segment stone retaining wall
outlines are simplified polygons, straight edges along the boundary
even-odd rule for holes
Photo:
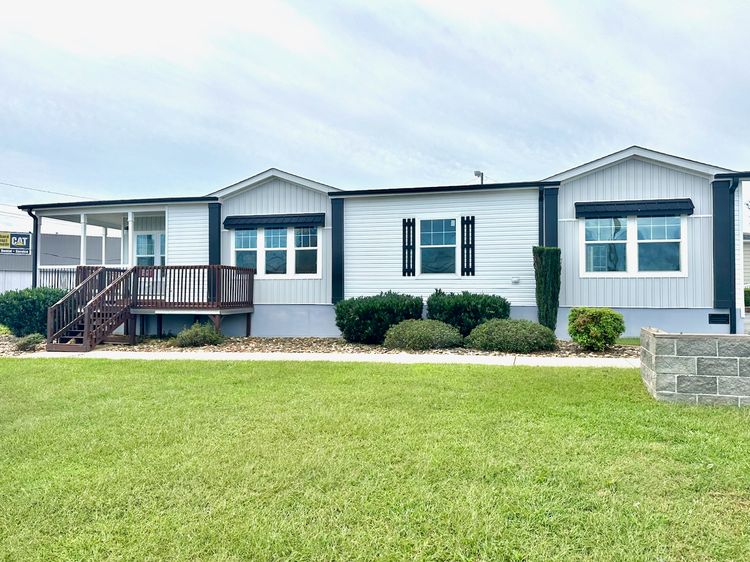
[[[750,336],[741,335],[699,334],[682,334],[668,333],[652,328],[642,328],[641,333],[641,373],[643,381],[651,395],[658,400],[694,404],[750,406]]]

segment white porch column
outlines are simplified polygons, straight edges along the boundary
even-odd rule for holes
[[[131,267],[135,265],[135,244],[134,221],[134,213],[129,210],[127,219],[128,223],[128,266]]]
[[[81,233],[80,246],[80,265],[86,265],[87,257],[87,216],[84,212],[80,216]]]
[[[108,231],[106,226],[103,229],[102,241],[102,245],[101,262],[102,266],[106,266],[106,251],[107,239],[107,235]]]

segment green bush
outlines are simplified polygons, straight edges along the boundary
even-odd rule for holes
[[[9,327],[3,324],[0,324],[0,336],[9,336],[13,334]]]
[[[539,323],[554,331],[556,327],[559,303],[559,296],[561,281],[561,255],[560,248],[554,247],[544,247],[538,246],[533,248],[533,260],[535,272],[536,290],[536,300]]]
[[[173,340],[173,344],[178,347],[198,347],[221,344],[224,341],[225,337],[217,331],[212,325],[195,322],[192,326],[181,331]]]
[[[351,298],[338,302],[335,307],[336,323],[346,341],[353,343],[379,344],[383,342],[386,332],[390,327],[407,319],[420,319],[422,315],[423,303],[422,298],[393,292],[386,292],[376,296]]]
[[[0,294],[0,323],[10,328],[14,335],[21,337],[34,333],[47,333],[47,309],[63,297],[66,292],[60,289],[46,288],[39,287],[7,292]]]
[[[744,303],[745,307],[750,307],[750,288],[744,288]]]
[[[556,346],[555,334],[549,328],[527,320],[499,319],[492,319],[478,326],[471,332],[466,341],[467,347],[490,351],[497,351],[511,353],[528,353],[536,351],[553,350]]]
[[[600,351],[614,344],[625,330],[623,315],[609,308],[597,308],[579,307],[571,310],[568,317],[568,332],[574,342],[587,350]]]
[[[508,318],[510,313],[510,305],[507,300],[500,296],[472,293],[465,291],[461,293],[445,293],[438,288],[427,300],[428,318],[438,320],[456,327],[463,336],[467,336],[475,327],[487,320],[495,318]]]
[[[20,339],[16,342],[15,346],[18,351],[34,351],[38,345],[46,341],[46,337],[39,333],[32,333]]]
[[[456,328],[445,323],[435,320],[421,320],[409,319],[389,328],[385,336],[384,347],[391,348],[415,350],[440,349],[462,346],[463,338]]]

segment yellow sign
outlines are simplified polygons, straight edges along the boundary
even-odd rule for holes
[[[0,231],[0,254],[30,255],[31,243],[31,235],[28,233],[18,233],[14,232]]]

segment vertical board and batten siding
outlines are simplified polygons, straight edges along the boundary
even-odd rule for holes
[[[208,204],[191,205],[174,205],[169,207],[167,212],[166,229],[167,248],[166,257],[166,265],[208,265]]]
[[[559,190],[559,243],[562,253],[563,274],[560,301],[561,307],[586,306],[601,306],[629,308],[713,308],[712,221],[712,191],[709,178],[635,158],[619,163],[567,181],[563,181]],[[694,215],[687,217],[688,277],[654,277],[632,278],[623,277],[581,278],[579,268],[580,246],[578,221],[575,217],[575,202],[631,200],[687,197],[691,198],[695,206]]]
[[[466,290],[503,296],[516,306],[535,306],[535,281],[531,248],[538,243],[538,189],[509,189],[440,194],[350,198],[344,204],[345,298],[377,294],[389,290],[427,297],[437,288],[453,292]],[[439,218],[440,214],[447,218],[475,215],[475,256],[476,272],[474,276],[418,274],[410,278],[402,275],[402,218]],[[457,225],[457,252],[460,252],[460,230]],[[519,283],[513,284],[512,278],[519,278]]]
[[[165,231],[165,213],[160,214],[162,215],[134,216],[134,228],[136,232],[160,232]]]
[[[322,262],[319,267],[323,276],[319,279],[255,279],[254,284],[254,303],[259,304],[332,304],[330,279],[331,265],[331,219],[330,202],[327,193],[309,188],[295,183],[275,178],[267,182],[234,194],[223,200],[222,207],[222,225],[227,216],[280,214],[325,213],[325,227],[319,230],[319,244],[322,244]],[[222,264],[232,264],[232,233],[227,230],[222,230]]]

